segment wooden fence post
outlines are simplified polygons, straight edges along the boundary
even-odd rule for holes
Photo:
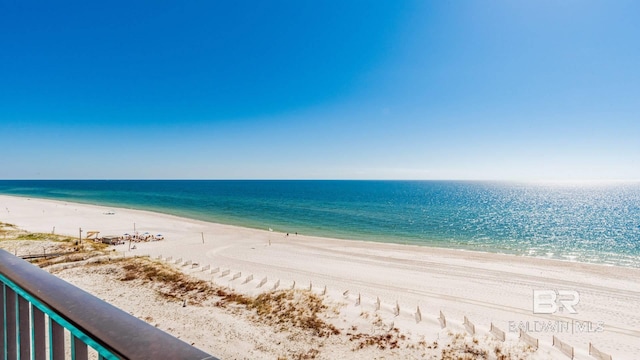
[[[244,284],[246,284],[253,280],[253,275],[249,275],[245,280],[243,283]]]
[[[574,359],[574,348],[568,344],[562,341],[554,335],[552,338],[552,345],[560,350],[563,354],[567,355],[570,359]]]
[[[469,321],[467,317],[465,315],[463,323],[465,328],[470,335],[475,335],[475,325]]]
[[[612,356],[603,352],[600,351],[593,346],[591,342],[589,344],[589,355],[590,355],[598,360],[612,360]]]
[[[490,332],[498,339],[504,342],[506,339],[506,337],[505,332],[496,327],[492,322],[490,325]]]
[[[536,350],[539,348],[539,340],[529,335],[521,329],[519,331],[519,336],[523,341],[531,346]]]
[[[439,313],[438,321],[439,320],[441,328],[445,328],[446,326],[446,320],[445,316],[441,310]]]

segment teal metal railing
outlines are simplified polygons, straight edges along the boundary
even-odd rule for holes
[[[89,358],[89,349],[93,349],[99,359],[216,359],[210,355],[146,323],[27,262],[0,249],[0,323],[2,327],[0,334],[0,360],[46,360],[63,360],[67,355],[74,360],[83,360]],[[69,336],[65,337],[67,331]]]

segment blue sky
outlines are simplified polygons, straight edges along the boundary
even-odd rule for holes
[[[0,179],[145,179],[149,178],[230,179],[473,179],[524,180],[640,180],[640,28],[637,23],[640,5],[633,1],[336,1],[306,2],[302,1],[74,2],[3,1],[0,5],[0,137],[4,154],[0,157]]]

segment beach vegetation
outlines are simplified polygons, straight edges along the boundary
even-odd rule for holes
[[[359,332],[348,332],[347,334],[349,341],[354,342],[355,346],[352,350],[354,351],[363,349],[367,347],[375,347],[381,350],[388,350],[399,349],[401,341],[406,340],[406,336],[400,333],[399,328],[395,327],[386,332],[371,334]]]
[[[304,360],[315,359],[319,356],[320,352],[318,349],[312,348],[294,355],[293,359],[300,360]]]
[[[9,231],[13,231],[17,230],[17,229],[16,225],[12,225],[14,224],[0,222],[0,233],[8,232]]]
[[[216,299],[214,305],[223,308],[244,309],[253,312],[253,320],[273,326],[280,331],[288,331],[292,329],[296,329],[307,332],[316,337],[326,337],[340,334],[340,330],[323,319],[323,314],[328,308],[323,302],[322,297],[311,292],[302,290],[283,290],[263,293],[254,297],[238,293],[226,288],[216,286],[209,282],[191,277],[166,264],[146,258],[124,258],[112,261],[113,264],[118,265],[121,269],[117,276],[120,281],[127,282],[135,281],[151,285],[159,295],[165,298],[180,301],[187,299],[189,304],[200,306],[207,300]]]
[[[284,331],[292,327],[309,332],[318,337],[326,337],[340,334],[340,330],[323,319],[322,315],[328,308],[324,303],[321,297],[309,291],[297,290],[281,290],[278,291],[262,293],[256,297],[248,304],[248,308],[255,311],[256,315],[256,319],[271,324]]]
[[[58,239],[54,239],[51,235],[52,234],[34,233],[22,233],[17,235],[16,240],[23,240],[44,241],[55,241]]]
[[[518,346],[511,348],[502,343],[496,344],[492,347],[489,345],[491,341],[482,341],[475,337],[470,338],[465,334],[448,332],[448,341],[445,347],[443,344],[440,354],[440,358],[444,360],[466,360],[487,359],[510,360],[523,360],[528,358],[533,349],[528,347]],[[433,342],[435,346],[431,346],[428,348],[438,348],[437,342]]]
[[[64,242],[74,242],[78,240],[67,236],[45,233],[35,233],[23,231],[12,225],[2,224],[0,226],[0,233],[4,235],[5,240],[14,240],[37,241]]]
[[[166,298],[177,300],[183,300],[188,298],[190,304],[200,304],[209,297],[215,295],[216,291],[208,282],[191,277],[165,264],[144,257],[142,258],[126,258],[114,260],[116,264],[120,265],[123,271],[118,280],[125,281],[137,281],[151,284],[159,295]]]

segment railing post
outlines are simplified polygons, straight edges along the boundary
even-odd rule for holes
[[[18,324],[19,328],[18,333],[18,341],[19,345],[20,359],[30,359],[31,356],[30,351],[31,347],[30,326],[30,305],[28,301],[21,296],[17,295],[18,301]]]
[[[6,336],[5,307],[6,309],[5,285],[0,283],[0,325],[2,325],[0,329],[0,360],[4,360],[5,358],[3,354],[6,354],[7,349],[6,348]]]
[[[49,347],[50,351],[50,360],[64,360],[65,355],[64,342],[64,328],[49,317],[49,335],[50,345]]]
[[[46,360],[46,344],[45,317],[43,312],[33,305],[32,308],[32,351],[34,355],[34,360]]]
[[[75,336],[72,336],[71,349],[72,356],[72,360],[86,360],[88,359],[88,355],[87,346],[82,340]]]
[[[16,330],[17,310],[16,312],[17,304],[17,294],[11,289],[5,286],[5,324],[6,332],[5,336],[6,350],[6,359],[17,359],[17,334]]]

